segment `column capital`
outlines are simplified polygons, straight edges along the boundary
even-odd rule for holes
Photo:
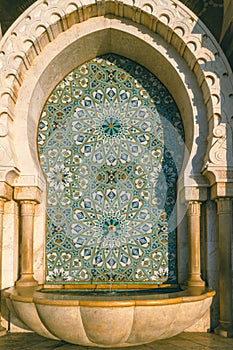
[[[187,204],[188,208],[187,213],[188,216],[200,216],[201,214],[201,206],[202,202],[198,201],[194,200],[196,201],[189,201]]]
[[[28,186],[23,187],[19,186],[16,186],[14,189],[14,198],[16,201],[23,202],[33,202],[37,204],[41,202],[41,191],[38,187]]]
[[[216,199],[217,206],[217,210],[218,214],[231,214],[232,210],[232,198],[226,197],[220,197]]]
[[[35,206],[37,203],[38,202],[34,201],[22,200],[24,201],[20,201],[21,211],[21,216],[34,216],[35,212]]]
[[[39,203],[37,201],[29,200],[21,200],[18,202],[22,205],[29,205],[27,206],[31,205],[35,205]]]
[[[0,198],[0,214],[4,214],[4,204],[6,200],[4,198]]]

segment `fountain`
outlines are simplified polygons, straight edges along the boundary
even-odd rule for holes
[[[70,290],[62,286],[53,290],[45,287],[26,289],[17,287],[6,292],[8,308],[25,324],[33,331],[47,338],[64,340],[70,343],[86,346],[97,346],[103,348],[135,346],[174,336],[192,325],[202,317],[209,308],[215,292],[207,289],[192,288],[186,288],[182,290],[164,289],[138,291],[132,290],[113,293],[109,291],[82,291],[75,289]]]
[[[112,347],[124,347],[138,345],[174,336],[192,325],[204,315],[210,306],[215,291],[205,288],[200,278],[200,270],[190,275],[195,277],[186,288],[177,285],[176,206],[176,184],[182,165],[185,148],[183,124],[174,100],[161,82],[143,67],[121,56],[109,54],[88,61],[64,78],[48,99],[41,116],[38,135],[38,148],[41,165],[47,181],[46,283],[40,286],[19,284],[5,292],[8,307],[28,328],[43,336],[85,346]]]

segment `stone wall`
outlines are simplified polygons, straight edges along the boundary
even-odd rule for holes
[[[1,117],[0,134],[1,139],[0,166],[1,181],[13,188],[13,197],[1,193],[1,198],[6,199],[3,227],[3,266],[2,289],[7,288],[15,283],[22,269],[20,244],[22,240],[19,222],[21,205],[31,201],[35,204],[33,253],[34,274],[39,283],[44,283],[44,264],[46,189],[45,178],[40,166],[36,148],[37,127],[43,107],[52,90],[73,68],[94,57],[111,52],[128,57],[144,66],[161,80],[171,93],[180,111],[185,130],[187,153],[184,161],[183,174],[180,178],[178,184],[181,205],[179,209],[178,252],[179,281],[186,284],[188,278],[189,244],[187,223],[185,215],[187,202],[206,202],[202,210],[202,273],[205,280],[211,287],[218,287],[217,262],[216,249],[219,245],[216,230],[216,214],[215,198],[233,197],[232,146],[231,118],[232,114],[232,74],[229,64],[218,44],[210,33],[186,7],[178,3],[167,0],[157,2],[151,1],[146,3],[136,2],[133,6],[130,1],[119,2],[115,1],[96,2],[86,1],[82,3],[65,1],[38,1],[17,20],[12,29],[1,41],[0,62],[1,71],[0,82],[0,113]],[[217,298],[214,304],[212,326],[216,326],[218,317],[218,303]],[[40,200],[33,195],[39,191],[43,194]],[[20,195],[20,188],[25,195]]]

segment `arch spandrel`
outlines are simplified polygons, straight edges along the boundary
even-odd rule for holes
[[[231,140],[222,142],[226,135],[220,136],[212,132],[217,123],[224,124],[228,130],[232,102],[229,96],[232,92],[231,69],[221,49],[214,38],[199,19],[179,1],[166,0],[160,1],[135,2],[127,1],[122,2],[114,1],[94,2],[90,0],[82,2],[78,1],[39,1],[32,5],[13,25],[2,39],[0,55],[1,77],[0,83],[1,97],[2,101],[0,115],[6,113],[11,118],[15,119],[14,106],[17,100],[17,96],[25,76],[26,72],[30,70],[36,56],[40,56],[45,47],[56,39],[61,32],[65,32],[76,23],[86,22],[88,18],[101,16],[116,16],[129,19],[157,33],[174,46],[178,52],[186,61],[190,68],[195,74],[203,95],[207,111],[209,126],[208,148],[205,157],[204,172],[215,172],[220,165],[225,168],[230,165],[232,144]],[[206,77],[212,74],[212,86]],[[9,146],[8,153],[13,158],[12,151]],[[9,122],[2,121],[3,126]],[[220,94],[219,86],[220,84],[222,93]],[[228,133],[228,138],[231,138],[231,133]]]

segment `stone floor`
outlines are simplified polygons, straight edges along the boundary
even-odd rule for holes
[[[233,339],[227,339],[213,334],[203,333],[184,333],[167,340],[159,341],[145,345],[136,347],[130,347],[131,350],[179,350],[199,350],[212,349],[216,350],[233,349]],[[62,341],[55,341],[44,338],[34,333],[8,333],[8,334],[0,338],[0,350],[51,350],[55,349],[64,350],[84,350],[99,349],[97,348],[84,347],[76,345],[68,344]],[[120,349],[122,350],[122,348],[115,348],[115,350]]]

